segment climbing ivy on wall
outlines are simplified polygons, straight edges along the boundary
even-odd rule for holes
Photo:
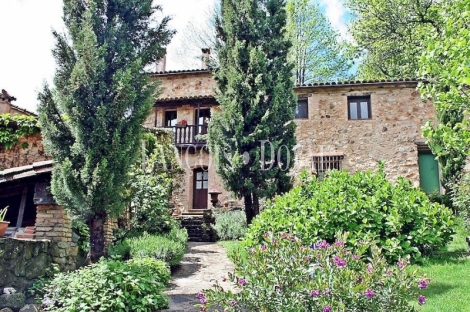
[[[18,144],[20,138],[30,135],[37,134],[40,130],[38,126],[38,122],[36,116],[18,115],[13,115],[6,113],[8,114],[0,114],[0,148],[11,149]],[[22,145],[23,148],[27,148],[28,145],[25,141]]]

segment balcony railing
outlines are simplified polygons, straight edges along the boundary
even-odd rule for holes
[[[208,125],[187,125],[185,126],[179,126],[165,127],[168,128],[172,128],[174,132],[174,142],[177,147],[185,147],[194,146],[198,147],[206,145],[206,140],[199,138],[197,140],[197,135],[207,134]]]

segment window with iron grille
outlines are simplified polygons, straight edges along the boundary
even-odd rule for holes
[[[321,154],[314,154],[312,157],[312,164],[315,171],[318,177],[323,177],[325,173],[329,170],[342,170],[342,161],[344,158],[344,153],[323,153]]]
[[[348,119],[350,120],[367,119],[371,119],[371,99],[369,94],[365,96],[348,96]]]

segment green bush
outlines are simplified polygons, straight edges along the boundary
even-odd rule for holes
[[[145,233],[138,237],[131,238],[126,240],[130,247],[130,252],[131,258],[143,258],[150,257],[164,261],[171,266],[177,265],[182,261],[186,248],[188,237],[187,233],[185,229],[178,229],[174,228],[170,233],[163,235],[153,235]]]
[[[216,232],[217,235],[220,240],[237,240],[243,237],[247,230],[246,216],[244,211],[227,211],[223,212],[215,213],[215,224],[212,226]]]
[[[131,257],[130,253],[131,249],[128,242],[127,241],[123,241],[116,244],[109,246],[107,252],[109,257],[113,259],[124,260],[129,260]]]
[[[470,173],[464,173],[460,181],[452,185],[452,190],[451,197],[453,205],[459,215],[464,219],[464,223],[466,227],[470,227]]]
[[[360,245],[358,250],[350,250],[346,248],[344,238],[330,245],[325,241],[309,246],[287,232],[274,236],[268,232],[263,238],[263,244],[249,249],[243,256],[237,251],[234,257],[236,271],[227,277],[235,287],[235,291],[224,291],[226,280],[216,284],[215,289],[205,290],[198,295],[200,302],[198,306],[202,312],[213,306],[220,306],[226,311],[268,311],[272,312],[297,311],[360,311],[364,312],[381,311],[393,312],[416,311],[411,304],[415,300],[424,305],[426,298],[418,295],[418,291],[427,287],[430,280],[423,277],[419,278],[415,277],[416,273],[406,268],[407,262],[403,260],[389,266],[376,246],[365,243]],[[371,250],[371,257],[365,254],[366,250]]]
[[[44,311],[71,312],[94,311],[153,311],[168,307],[168,299],[162,292],[170,280],[170,270],[164,262],[149,258],[130,260],[126,262],[111,260],[102,260],[96,263],[78,270],[66,273],[58,273],[50,283],[44,289],[45,294],[43,304]]]
[[[350,232],[349,246],[356,246],[362,241],[374,242],[382,249],[387,260],[392,262],[401,257],[410,256],[415,260],[421,258],[421,253],[434,251],[451,240],[453,220],[452,211],[444,206],[431,202],[425,194],[400,177],[394,186],[386,178],[382,167],[378,173],[369,172],[358,172],[352,176],[348,172],[332,171],[320,182],[306,173],[302,174],[302,184],[283,196],[277,197],[253,222],[244,240],[245,245],[252,246],[262,241],[265,232],[289,232],[305,241],[313,242],[323,239],[332,242],[337,231]]]

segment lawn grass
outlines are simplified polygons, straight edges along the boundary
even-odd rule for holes
[[[470,256],[468,252],[468,246],[465,240],[466,236],[470,235],[469,231],[464,228],[461,220],[458,220],[454,240],[445,248],[434,255],[425,258],[422,264],[418,265],[413,265],[412,268],[417,269],[420,274],[426,274],[431,280],[429,287],[421,292],[427,299],[427,304],[419,308],[421,312],[436,312],[449,311],[470,312]]]
[[[412,265],[409,269],[418,270],[418,276],[425,274],[431,281],[427,289],[420,291],[427,299],[427,303],[422,306],[415,305],[422,312],[470,312],[470,255],[466,241],[466,237],[470,235],[470,231],[464,228],[460,219],[458,219],[456,229],[453,241],[440,251],[430,256],[425,257],[421,264]],[[241,249],[240,245],[240,241],[221,241],[218,243],[226,248],[228,257],[232,260],[232,256],[235,251]],[[247,251],[242,250],[242,254]]]

